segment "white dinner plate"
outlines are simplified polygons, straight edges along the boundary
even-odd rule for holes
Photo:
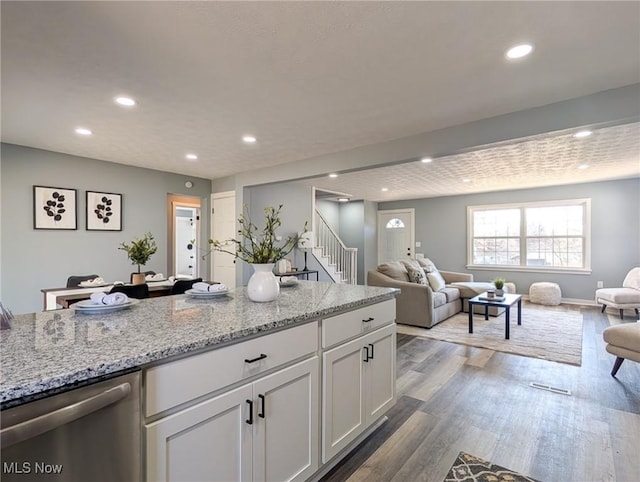
[[[230,290],[209,292],[194,290],[196,289],[189,289],[184,292],[189,296],[195,298],[211,298],[221,296],[228,294]]]
[[[91,300],[85,300],[72,304],[71,308],[76,310],[77,312],[90,313],[107,313],[127,309],[136,304],[140,302],[140,300],[130,298],[128,302],[122,304],[114,305],[110,305],[96,304]]]

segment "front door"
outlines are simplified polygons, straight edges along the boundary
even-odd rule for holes
[[[414,208],[405,208],[407,209],[387,210],[378,211],[378,264],[406,259],[415,257]]]

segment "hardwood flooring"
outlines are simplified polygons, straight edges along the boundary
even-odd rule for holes
[[[615,379],[609,375],[615,358],[605,351],[602,332],[609,324],[607,317],[596,308],[569,308],[583,312],[583,365],[579,367],[438,341],[398,335],[397,374],[398,403],[388,414],[389,420],[324,477],[323,481],[426,481],[442,482],[460,450],[545,482],[640,481],[640,363],[625,361]],[[571,391],[570,396],[530,387],[531,381]]]

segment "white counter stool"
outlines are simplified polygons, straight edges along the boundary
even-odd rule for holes
[[[531,284],[529,291],[529,302],[536,304],[547,305],[559,305],[561,302],[561,291],[560,287],[557,283],[549,282],[536,282]]]

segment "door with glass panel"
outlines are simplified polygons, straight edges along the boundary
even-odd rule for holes
[[[413,208],[405,208],[407,209],[387,210],[378,211],[378,264],[386,262],[412,258],[415,256],[415,242],[414,219],[415,213]]]

